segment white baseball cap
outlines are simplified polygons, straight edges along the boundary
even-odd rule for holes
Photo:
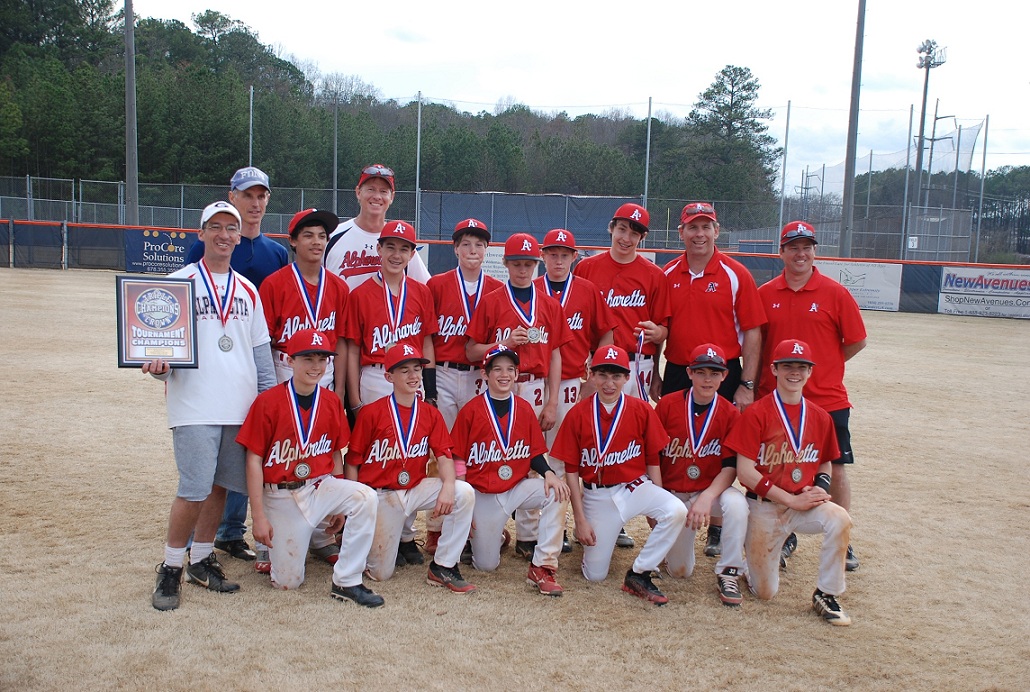
[[[217,201],[204,208],[201,217],[201,228],[215,215],[221,213],[228,213],[235,217],[238,223],[242,224],[242,219],[237,209],[231,203],[224,201]]]

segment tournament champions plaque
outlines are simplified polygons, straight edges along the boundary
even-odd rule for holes
[[[194,305],[194,285],[192,280],[161,277],[144,278],[131,276],[116,276],[117,300],[118,368],[140,367],[143,363],[156,359],[166,360],[172,368],[198,368]]]

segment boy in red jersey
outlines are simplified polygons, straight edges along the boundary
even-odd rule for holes
[[[621,527],[631,518],[645,514],[657,523],[624,579],[623,590],[657,605],[663,605],[669,601],[653,584],[650,575],[665,557],[684,526],[688,510],[681,501],[661,487],[659,453],[670,440],[649,402],[625,395],[623,390],[630,373],[628,356],[622,348],[613,345],[599,348],[592,357],[591,378],[595,387],[595,394],[577,403],[565,418],[551,451],[552,457],[564,463],[575,520],[575,533],[584,550],[582,568],[585,579],[602,582],[607,576],[613,551]]]
[[[694,545],[696,533],[715,516],[723,518],[722,553],[715,569],[720,600],[728,606],[737,606],[742,600],[737,578],[744,573],[744,540],[747,528],[748,506],[743,494],[732,485],[736,477],[736,455],[724,446],[724,441],[740,415],[732,403],[718,394],[718,389],[726,376],[727,368],[725,353],[716,344],[701,344],[691,354],[688,370],[692,388],[663,396],[655,411],[672,439],[660,456],[663,487],[676,495],[688,509],[686,526],[668,554],[666,561],[669,573],[674,577],[685,578],[692,575],[695,564]]]
[[[476,587],[463,579],[457,564],[471,527],[474,498],[473,487],[457,478],[452,453],[452,441],[439,411],[419,399],[418,392],[422,384],[422,367],[429,362],[416,347],[403,342],[386,352],[385,375],[394,392],[369,404],[357,417],[346,460],[345,476],[360,481],[376,489],[379,501],[374,542],[367,561],[368,576],[378,581],[389,579],[394,573],[400,538],[406,519],[418,511],[432,509],[436,516],[445,516],[438,548],[428,570],[427,581],[432,585],[443,586],[457,593],[472,593]],[[431,452],[437,458],[440,478],[429,478],[426,474]]]
[[[845,591],[845,559],[852,521],[847,511],[831,501],[829,493],[833,460],[840,456],[832,419],[823,409],[805,400],[802,393],[815,364],[811,348],[804,341],[789,339],[779,343],[773,351],[770,372],[777,382],[775,391],[748,407],[726,441],[726,446],[737,452],[737,471],[739,480],[747,489],[749,516],[745,547],[748,563],[748,581],[752,592],[762,599],[771,599],[778,591],[780,550],[784,540],[791,532],[823,534],[817,589],[813,596],[813,609],[832,625],[849,626],[852,621],[836,600]]]
[[[270,549],[272,585],[284,589],[298,588],[305,577],[304,553],[295,547],[308,545],[314,531],[328,517],[331,530],[338,530],[345,516],[347,520],[342,540],[343,558],[335,561],[331,597],[341,600],[350,600],[367,607],[380,607],[385,601],[362,584],[362,573],[374,534],[377,503],[375,492],[362,484],[343,479],[343,451],[349,442],[349,429],[340,399],[319,385],[333,351],[325,334],[310,328],[298,332],[288,341],[288,364],[294,374],[289,381],[258,395],[236,439],[246,448],[247,482],[253,517],[255,538]]]

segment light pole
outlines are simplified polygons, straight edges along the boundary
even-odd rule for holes
[[[927,39],[916,49],[920,56],[917,64],[917,68],[925,70],[923,94],[919,130],[916,163],[915,167],[919,184],[917,188],[916,200],[918,201],[921,195],[921,180],[923,157],[926,113],[928,90],[928,83],[930,70],[946,63],[946,48],[939,48],[937,42]]]

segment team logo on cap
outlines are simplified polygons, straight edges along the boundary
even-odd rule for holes
[[[478,226],[477,222],[473,219],[469,219],[467,222],[467,227],[470,228],[478,228]]]
[[[635,221],[639,221],[641,217],[641,214],[639,209],[635,209],[629,218]]]
[[[321,346],[324,341],[323,337],[321,336],[319,332],[315,331],[312,335],[312,339],[311,346]]]
[[[414,349],[408,344],[403,344],[403,356],[409,356],[409,355],[413,356],[415,353]]]
[[[529,240],[525,239],[523,242],[522,247],[522,251],[532,252],[532,246]]]
[[[614,348],[609,348],[604,359],[609,360],[617,360],[617,353]]]
[[[712,349],[708,347],[706,354],[708,358],[718,358],[718,354]]]
[[[799,222],[796,229],[794,230],[797,232],[803,232],[808,229],[805,228],[805,224],[801,222]]]
[[[800,343],[795,342],[792,349],[791,353],[794,355],[804,355],[804,350]]]
[[[405,230],[404,229],[404,224],[399,222],[398,222],[394,229],[393,228],[393,233],[400,235],[404,235]]]
[[[561,242],[565,242],[567,239],[567,237],[565,233],[561,231],[559,231],[556,236],[557,241]]]

